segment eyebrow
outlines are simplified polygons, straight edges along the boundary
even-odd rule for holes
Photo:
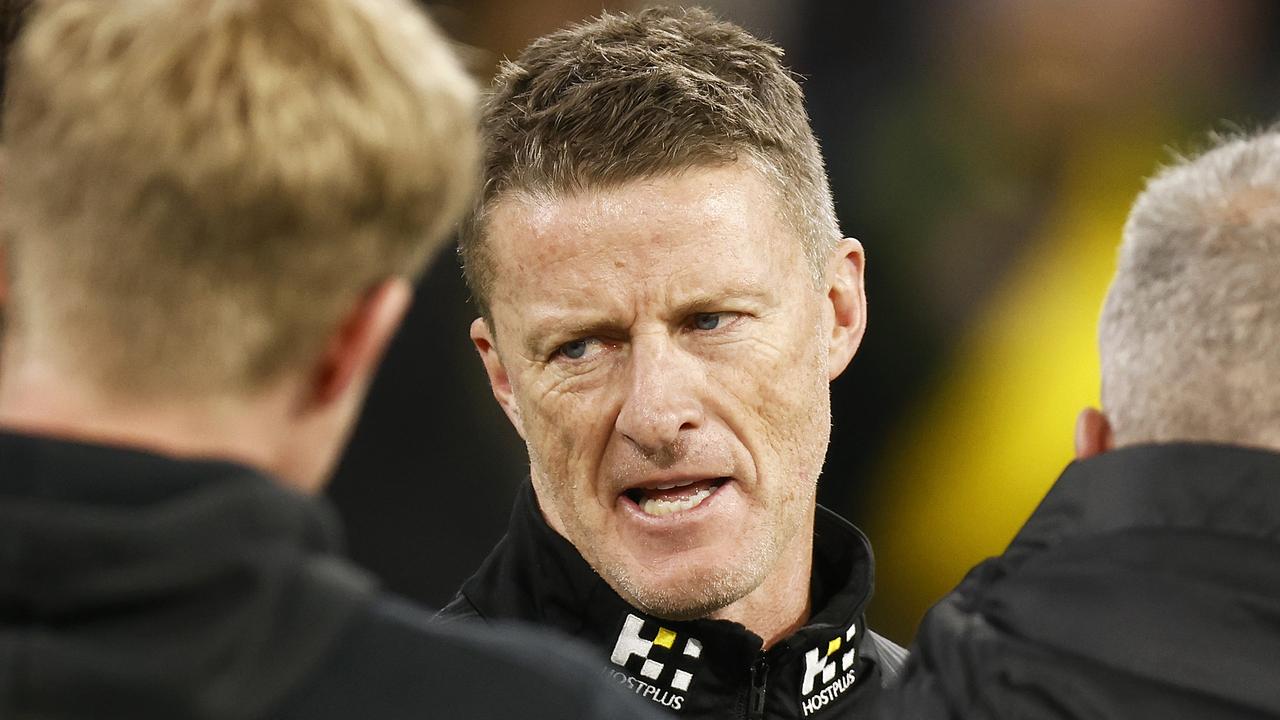
[[[771,298],[770,293],[762,289],[757,284],[741,284],[729,287],[713,293],[698,293],[683,299],[676,306],[676,314],[685,316],[734,301],[746,301],[752,303],[767,303]]]
[[[615,332],[619,329],[619,323],[602,316],[592,317],[573,317],[551,313],[532,322],[524,344],[529,355],[540,356],[546,351],[544,339],[550,336],[557,336],[569,339],[587,337]]]
[[[605,335],[616,335],[622,328],[622,323],[592,310],[580,313],[573,310],[562,314],[552,311],[531,322],[525,345],[529,354],[537,356],[545,352],[543,339],[549,336],[557,336],[569,339]],[[700,312],[705,312],[738,301],[759,305],[768,303],[771,299],[770,293],[752,283],[731,286],[718,292],[700,292],[681,299],[674,307],[671,314],[675,317],[685,317]]]

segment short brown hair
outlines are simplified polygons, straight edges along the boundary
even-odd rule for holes
[[[775,185],[786,218],[796,230],[816,268],[822,265],[824,250],[840,238],[822,158],[808,120],[800,87],[780,61],[783,51],[702,10],[655,8],[632,14],[608,14],[536,40],[515,61],[504,63],[484,104],[482,118],[484,182],[481,197],[459,240],[466,279],[482,315],[488,317],[493,262],[485,256],[486,215],[495,202],[507,192],[573,193],[699,166],[749,160]]]
[[[39,4],[17,47],[3,123],[9,151],[3,218],[13,233],[13,344],[65,364],[95,384],[134,393],[189,395],[250,392],[312,358],[359,296],[387,276],[416,276],[469,201],[477,167],[476,90],[440,34],[408,0],[50,0]]]

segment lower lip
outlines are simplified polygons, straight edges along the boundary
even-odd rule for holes
[[[700,517],[715,511],[726,491],[735,481],[731,478],[725,478],[721,484],[713,488],[709,496],[695,507],[665,515],[652,515],[645,512],[635,501],[623,494],[618,496],[618,502],[626,514],[637,521],[659,527],[679,523],[695,521]]]

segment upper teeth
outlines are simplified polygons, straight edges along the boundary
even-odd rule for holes
[[[679,487],[683,487],[692,484],[693,480],[682,481],[669,484],[656,485],[654,489],[663,490],[673,489]]]
[[[647,498],[639,505],[646,514],[657,516],[663,516],[691,509],[701,504],[713,491],[709,488],[703,488],[684,498],[672,500],[653,498]]]

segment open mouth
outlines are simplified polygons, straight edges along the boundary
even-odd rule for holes
[[[701,480],[687,480],[645,488],[631,488],[622,494],[636,504],[645,514],[653,516],[664,516],[694,509],[714,494],[716,490],[729,480],[726,476]]]

